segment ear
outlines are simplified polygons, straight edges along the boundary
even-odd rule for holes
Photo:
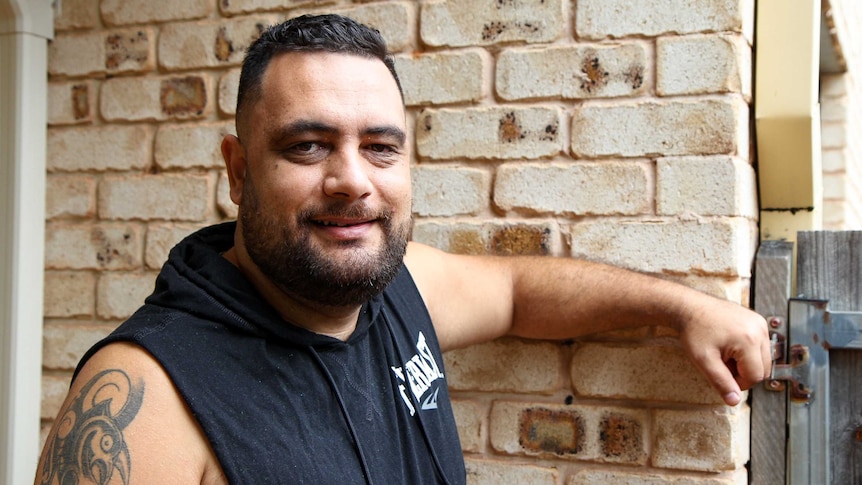
[[[238,137],[234,135],[228,134],[223,139],[221,145],[221,150],[226,168],[230,186],[230,198],[235,204],[240,205],[241,203],[244,183],[247,172],[247,164],[245,151]]]

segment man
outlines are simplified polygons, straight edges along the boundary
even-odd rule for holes
[[[250,48],[243,65],[237,104],[237,136],[226,136],[221,146],[239,221],[211,227],[185,239],[171,253],[145,306],[84,357],[42,455],[37,483],[410,483],[465,483],[465,471],[445,382],[441,352],[509,335],[532,338],[568,338],[635,325],[669,325],[679,329],[682,342],[694,362],[730,406],[739,403],[741,390],[768,376],[770,360],[764,319],[738,306],[672,283],[605,266],[571,259],[459,256],[407,241],[411,230],[411,193],[406,118],[399,83],[380,34],[341,16],[299,17],[266,31]]]

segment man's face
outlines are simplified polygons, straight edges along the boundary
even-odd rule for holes
[[[411,193],[405,116],[400,93],[394,80],[382,61],[349,55],[324,53],[287,53],[273,58],[263,77],[261,97],[246,115],[241,143],[245,154],[245,173],[242,180],[232,184],[231,195],[240,205],[239,220],[242,241],[253,263],[286,294],[329,307],[358,305],[380,292],[391,281],[401,265],[411,226]]]

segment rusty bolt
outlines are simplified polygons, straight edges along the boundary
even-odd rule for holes
[[[774,391],[783,391],[785,387],[783,383],[782,382],[778,380],[771,379],[766,381],[765,385],[766,385],[767,389]]]
[[[855,440],[858,442],[862,442],[862,427],[858,428],[857,427],[855,434]]]
[[[768,318],[768,323],[771,328],[775,329],[781,327],[783,322],[782,321],[781,317],[780,317],[773,316]]]

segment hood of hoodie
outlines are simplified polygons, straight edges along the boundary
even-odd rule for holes
[[[380,310],[380,296],[376,297],[362,305],[355,330],[345,342],[329,336],[315,333],[297,324],[285,320],[261,295],[237,267],[222,255],[234,246],[235,221],[208,227],[191,234],[174,247],[156,280],[154,292],[146,300],[147,304],[188,313],[207,320],[218,322],[235,332],[252,334],[279,341],[283,344],[320,347],[345,344],[361,338],[375,320]]]

